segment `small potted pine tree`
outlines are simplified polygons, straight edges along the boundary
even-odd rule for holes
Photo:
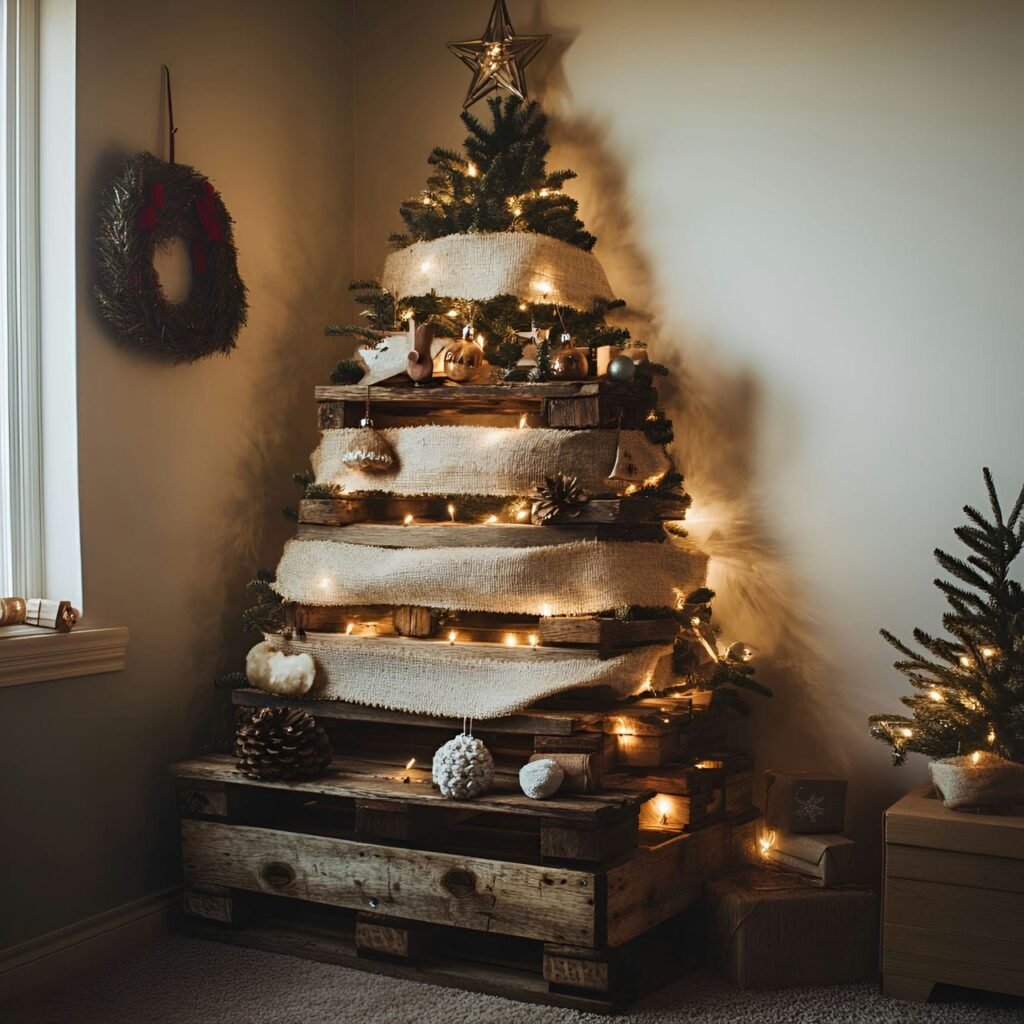
[[[901,765],[911,751],[931,756],[930,776],[948,808],[984,808],[1021,812],[1024,802],[1024,589],[1010,574],[1024,547],[1024,488],[1020,493],[1008,516],[1004,516],[989,468],[983,469],[991,510],[989,518],[970,505],[963,507],[968,522],[953,531],[969,553],[960,558],[936,548],[937,564],[953,579],[935,579],[935,586],[945,595],[949,608],[941,618],[945,635],[933,635],[919,628],[912,635],[924,653],[909,647],[886,629],[880,633],[902,655],[894,666],[909,679],[916,692],[900,699],[911,715],[875,715],[870,718],[871,735],[891,745],[894,765]]]

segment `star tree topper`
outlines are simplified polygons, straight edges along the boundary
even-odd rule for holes
[[[474,73],[463,106],[464,110],[496,89],[503,88],[522,99],[528,99],[524,70],[549,39],[550,35],[517,36],[509,18],[505,0],[495,0],[485,33],[481,39],[447,43],[447,47],[455,55]]]

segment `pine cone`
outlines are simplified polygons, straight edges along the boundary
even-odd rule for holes
[[[533,497],[534,501],[532,512],[534,520],[544,523],[558,516],[574,518],[582,512],[582,505],[589,501],[589,496],[580,486],[577,477],[570,477],[564,474],[558,474],[553,477],[545,477],[545,484],[539,487]]]
[[[280,780],[310,778],[321,774],[329,767],[332,756],[331,744],[325,730],[306,711],[284,707],[268,707],[256,710],[247,722],[240,723],[236,731],[235,748],[238,769],[248,776],[266,780]]]

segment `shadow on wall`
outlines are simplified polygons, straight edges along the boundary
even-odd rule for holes
[[[712,341],[705,338],[665,336],[662,318],[646,310],[668,310],[674,297],[660,294],[649,260],[635,234],[630,211],[630,185],[622,165],[608,149],[605,133],[598,124],[579,118],[551,115],[552,165],[573,167],[581,177],[570,186],[581,205],[583,219],[600,240],[597,252],[621,294],[636,308],[623,310],[621,319],[637,337],[649,342],[654,358],[668,367],[671,375],[660,385],[662,401],[677,430],[673,451],[695,502],[687,523],[693,540],[711,556],[710,584],[716,592],[715,613],[725,642],[742,639],[755,649],[758,677],[776,693],[771,701],[751,696],[752,715],[735,732],[756,751],[758,769],[830,771],[848,775],[852,767],[841,738],[861,725],[846,721],[835,687],[836,672],[823,643],[818,623],[782,548],[770,532],[760,500],[762,467],[758,464],[759,382],[746,372],[715,363]],[[860,790],[853,781],[846,829],[870,844],[860,865],[865,878],[876,869],[880,795]],[[549,110],[565,107],[551,83],[559,77],[552,71],[543,105]]]

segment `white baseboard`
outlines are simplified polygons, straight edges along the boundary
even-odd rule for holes
[[[136,900],[72,925],[50,932],[21,944],[0,951],[0,1000],[5,1000],[43,984],[53,984],[77,972],[86,970],[170,931],[180,910],[182,898],[180,887],[174,887]]]

